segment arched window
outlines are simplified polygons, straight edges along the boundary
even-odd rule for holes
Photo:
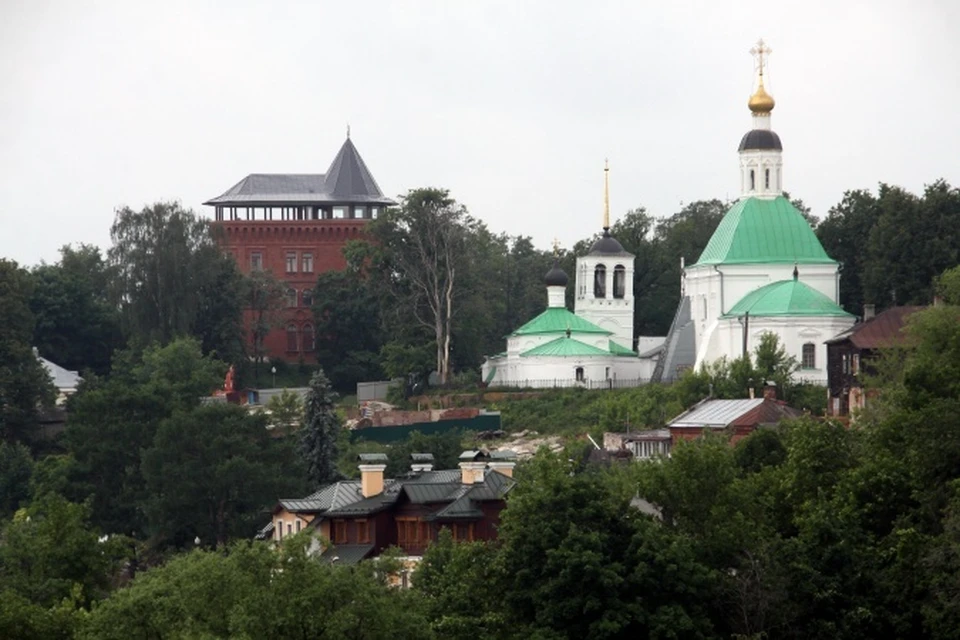
[[[584,382],[585,380],[584,371],[583,367],[576,367],[575,372],[575,378],[577,382]]]
[[[812,343],[805,343],[802,347],[802,351],[801,368],[806,369],[816,369],[816,346]]]
[[[307,308],[312,307],[313,302],[312,297],[312,290],[308,288],[304,288],[302,292],[302,305]]]
[[[606,292],[606,266],[601,264],[596,266],[594,276],[594,296],[597,298],[605,298]]]
[[[765,189],[770,189],[770,171],[768,167],[766,170],[765,168]]]
[[[291,323],[287,325],[286,329],[287,343],[287,352],[299,352],[299,346],[297,326]]]
[[[755,172],[752,168],[750,171],[750,191],[754,191],[755,189]]]
[[[292,288],[288,288],[286,291],[286,307],[296,307],[297,303],[298,297],[296,289]]]
[[[305,324],[302,329],[301,336],[301,343],[305,352],[313,352],[315,348],[315,344],[313,327],[309,324]]]
[[[626,281],[626,273],[623,265],[617,265],[614,270],[613,289],[613,294],[614,298],[621,299],[625,297]]]

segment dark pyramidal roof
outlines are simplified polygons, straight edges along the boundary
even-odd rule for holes
[[[326,174],[250,174],[221,195],[204,203],[208,205],[259,206],[273,206],[319,204],[369,204],[392,205],[396,202],[384,196],[377,183],[350,138],[347,138],[332,162]]]
[[[566,287],[568,283],[568,276],[559,266],[558,259],[555,259],[552,267],[545,276],[544,281],[546,286],[559,286]]]
[[[595,242],[587,255],[596,256],[614,256],[633,257],[633,254],[626,252],[622,246],[609,232],[609,228],[605,228],[602,237]]]
[[[738,151],[753,150],[773,150],[782,151],[782,145],[778,134],[771,130],[756,129],[746,132],[742,138],[739,145]]]

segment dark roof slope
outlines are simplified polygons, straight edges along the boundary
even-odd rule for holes
[[[903,343],[907,336],[902,331],[906,324],[907,318],[914,313],[925,308],[921,306],[899,306],[888,309],[840,334],[826,343],[834,344],[849,340],[859,349],[873,349],[896,346]]]
[[[609,229],[604,229],[603,235],[593,244],[588,254],[591,256],[607,256],[630,257],[635,257],[625,250],[621,244],[610,234]]]
[[[779,136],[774,131],[768,130],[756,129],[747,132],[742,138],[738,149],[739,151],[750,150],[782,150],[782,145]]]

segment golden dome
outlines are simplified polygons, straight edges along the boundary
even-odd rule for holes
[[[748,107],[753,114],[769,114],[773,109],[775,105],[775,101],[773,97],[768,94],[765,90],[763,82],[763,75],[761,74],[756,92],[748,99]]]

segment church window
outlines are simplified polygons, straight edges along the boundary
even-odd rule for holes
[[[302,291],[302,305],[307,308],[312,307],[313,302],[312,297],[312,289],[307,288]]]
[[[263,269],[263,257],[261,252],[254,252],[250,254],[250,265],[252,271],[259,271]]]
[[[613,293],[614,298],[621,299],[625,297],[626,277],[625,269],[623,265],[617,265],[614,270]]]
[[[812,343],[805,343],[802,348],[802,353],[801,368],[806,369],[816,369],[816,346]]]
[[[313,254],[308,252],[302,253],[302,272],[307,273],[313,273]]]
[[[585,380],[584,371],[583,367],[577,367],[575,370],[575,378],[577,382],[584,382]]]
[[[769,169],[765,169],[765,189],[769,189],[770,187],[770,171]]]
[[[287,273],[296,273],[297,269],[297,255],[295,251],[286,252],[285,260],[286,270]]]
[[[292,288],[288,288],[286,291],[286,307],[296,307],[298,298],[296,289]]]
[[[755,189],[755,172],[752,168],[750,171],[750,191],[754,191]]]
[[[294,352],[299,351],[297,327],[293,324],[288,324],[286,328],[287,340],[287,351]]]
[[[707,300],[704,295],[701,299],[701,310],[702,320],[707,320]]]
[[[605,298],[606,292],[606,266],[601,264],[596,266],[594,276],[594,298]]]
[[[313,352],[315,347],[314,338],[314,333],[312,325],[308,324],[305,324],[302,329],[302,339],[301,343],[305,352]]]

